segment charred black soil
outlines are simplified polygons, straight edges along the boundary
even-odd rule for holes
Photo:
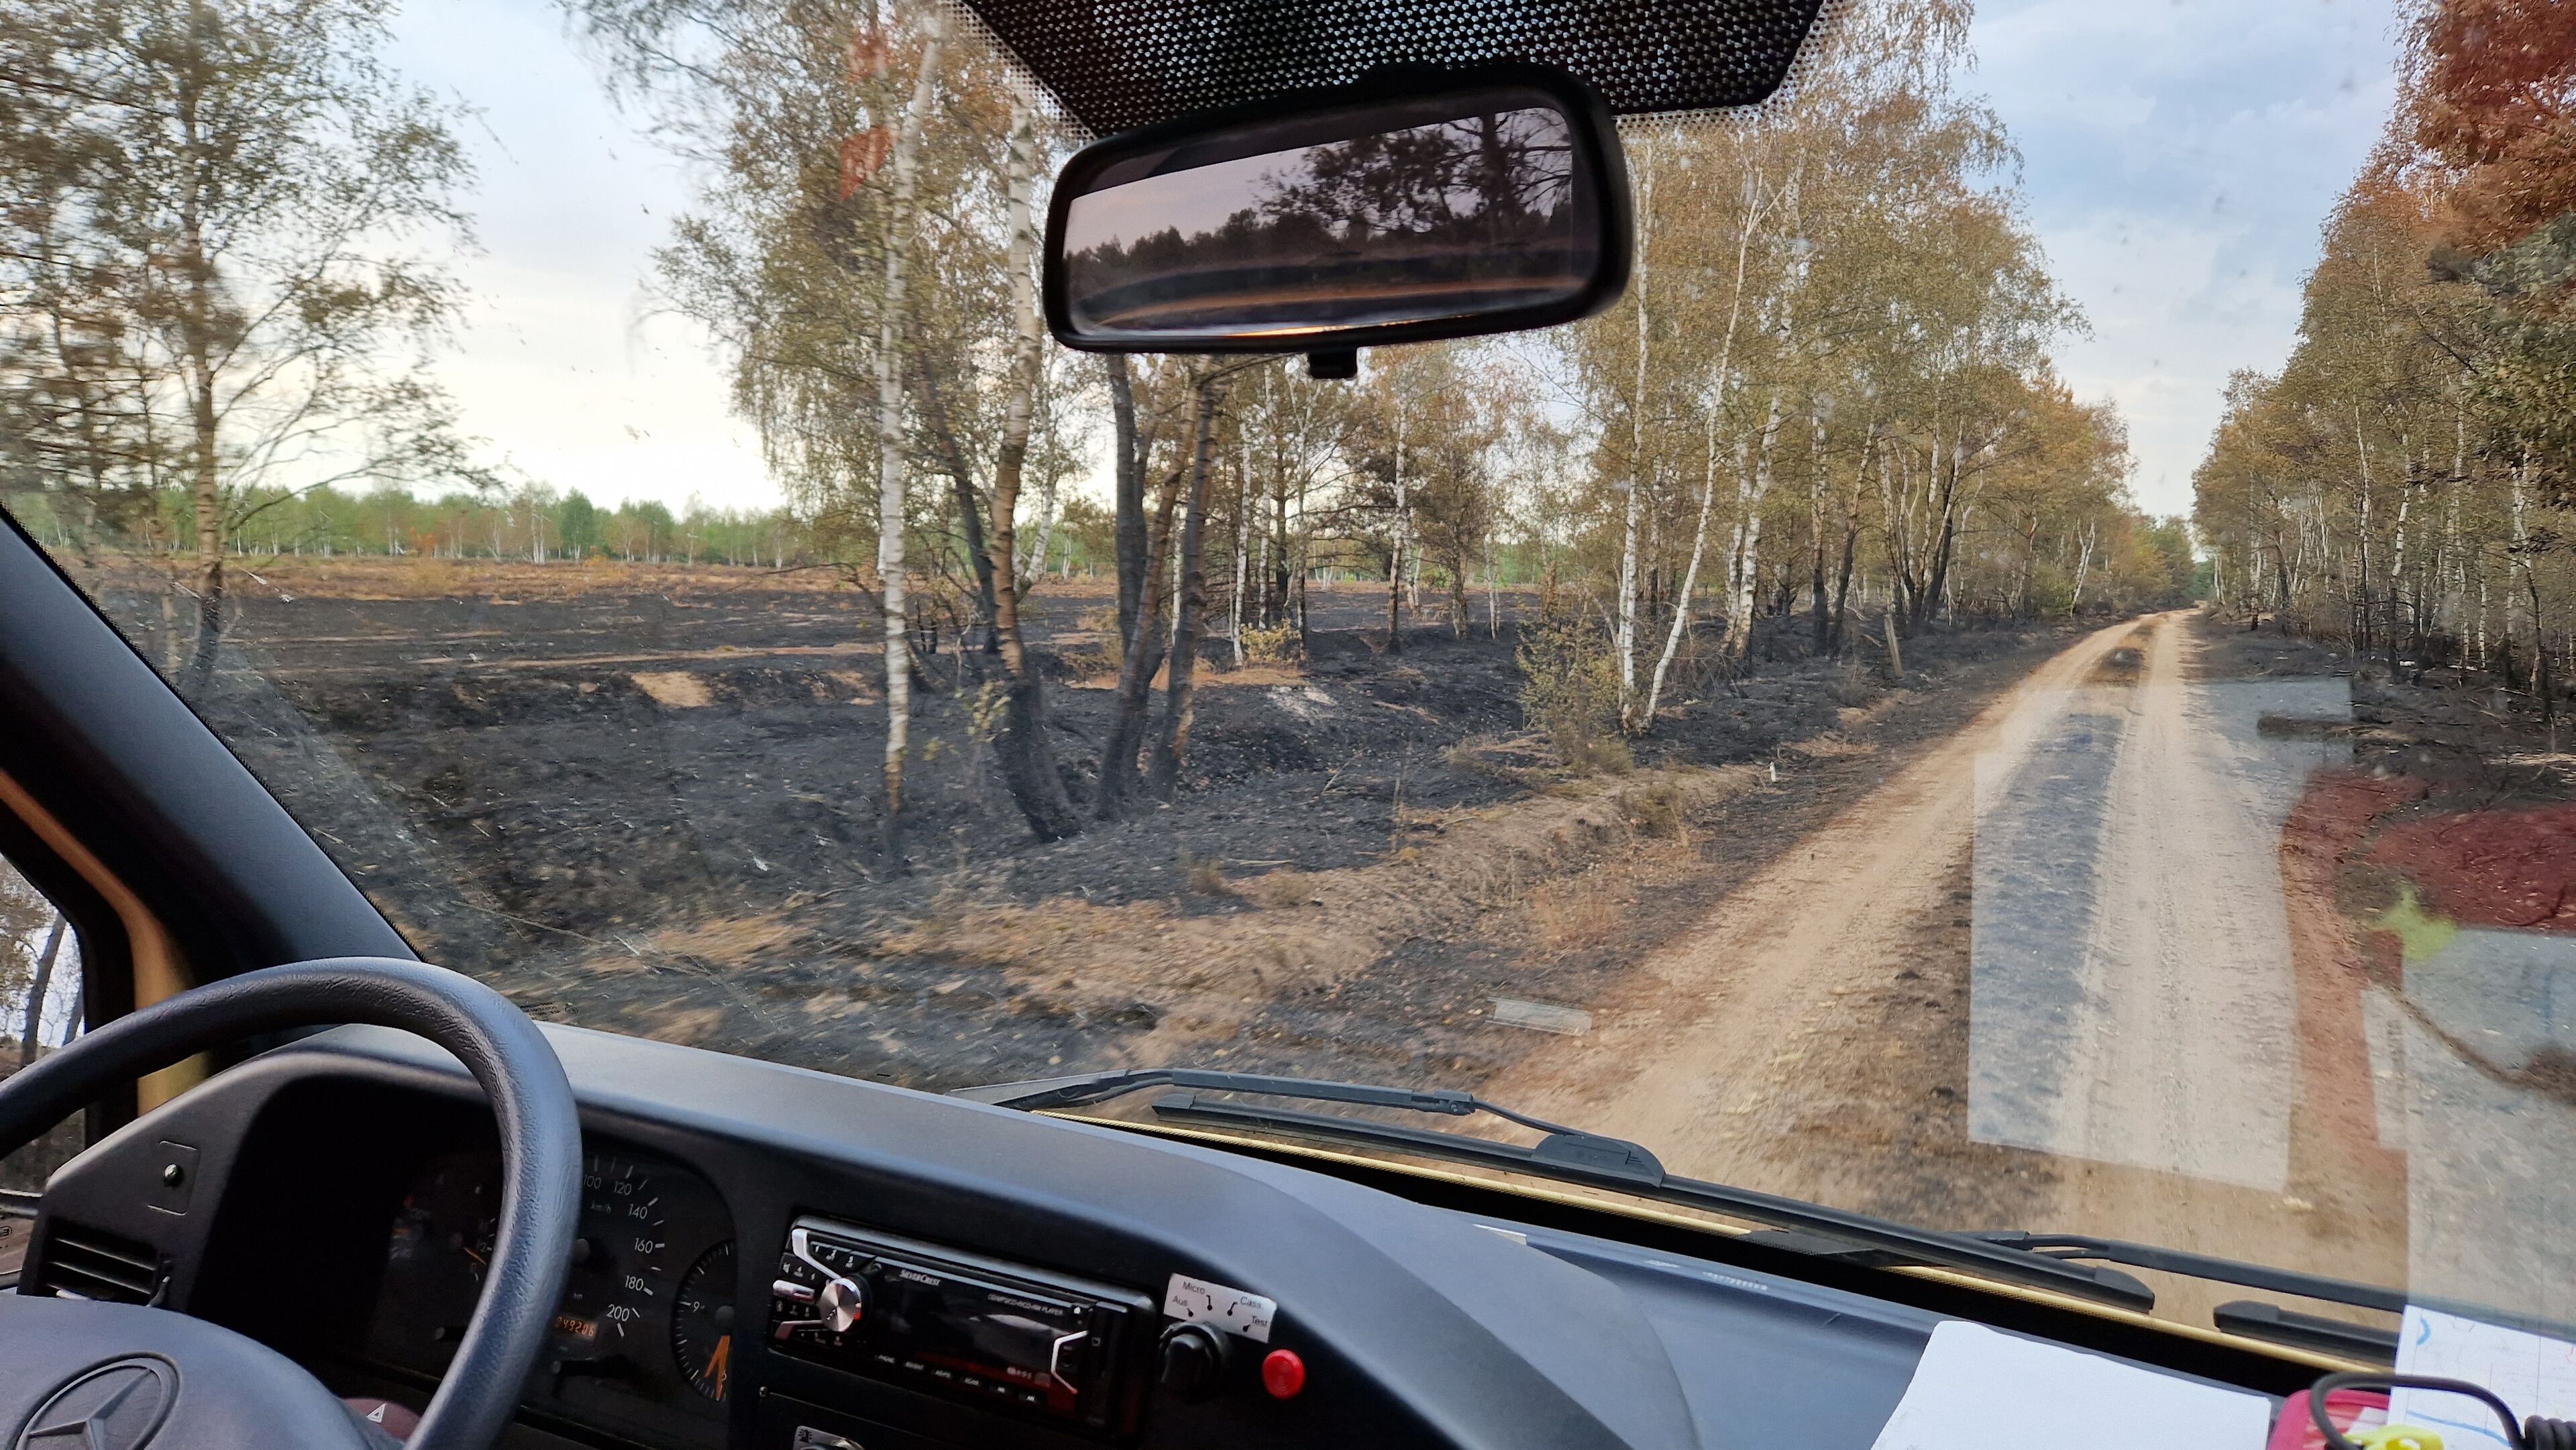
[[[875,805],[884,718],[873,619],[862,595],[820,578],[719,570],[416,568],[274,570],[248,593],[203,713],[427,956],[483,974],[540,1014],[930,1087],[1175,1059],[1471,1086],[1543,1039],[1493,1018],[1496,998],[1582,1004],[1646,950],[1684,930],[1740,878],[1951,731],[2066,638],[2054,627],[1933,632],[1905,644],[1910,677],[1897,689],[1869,662],[1805,658],[1789,629],[1747,673],[1690,682],[1638,750],[1634,774],[1570,776],[1522,725],[1513,600],[1496,631],[1418,627],[1387,651],[1379,588],[1317,589],[1308,658],[1236,668],[1223,641],[1212,645],[1183,787],[1175,799],[1051,845],[1029,839],[977,738],[978,670],[943,652],[916,715],[906,860],[885,853]],[[1074,584],[1032,597],[1058,758],[1078,799],[1087,795],[1111,703],[1100,631],[1106,587]],[[104,576],[91,582],[149,655],[157,651],[154,593]]]

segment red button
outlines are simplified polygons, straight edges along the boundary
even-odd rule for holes
[[[1296,1396],[1303,1389],[1306,1378],[1306,1369],[1301,1358],[1290,1349],[1274,1349],[1264,1357],[1261,1367],[1261,1377],[1265,1388],[1274,1398],[1287,1399]]]

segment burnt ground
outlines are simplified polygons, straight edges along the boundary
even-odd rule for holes
[[[2348,960],[2384,986],[2397,986],[2398,933],[2390,928],[2416,909],[2461,925],[2576,933],[2576,753],[2576,721],[2562,702],[2552,729],[2534,696],[2476,670],[2369,655],[2357,661],[2348,649],[2306,639],[2204,620],[2205,672],[2222,678],[2341,676],[2350,681],[2351,724],[2331,732],[2349,741],[2349,766],[2318,773],[2287,829],[2285,852],[2306,854],[2330,891],[2334,933]],[[2576,1102],[2576,1071],[2546,1089]],[[2301,731],[2297,723],[2264,721],[2265,731]]]
[[[975,680],[942,654],[944,690],[918,702],[907,862],[883,854],[874,805],[883,721],[873,615],[863,597],[822,577],[727,570],[481,566],[374,560],[268,570],[249,587],[214,687],[194,703],[428,957],[483,974],[540,1014],[934,1088],[1139,1062],[1202,1061],[1334,1075],[1473,1084],[1545,1038],[1491,1019],[1497,996],[1579,1005],[1722,897],[1732,882],[1840,810],[2063,643],[2064,627],[1962,631],[1909,639],[1901,689],[1861,662],[1805,658],[1793,634],[1759,635],[1749,675],[1685,685],[1626,775],[1570,776],[1521,724],[1513,600],[1496,639],[1422,626],[1386,652],[1378,588],[1316,589],[1311,658],[1204,675],[1185,786],[1176,800],[1053,845],[1030,841],[974,736]],[[1030,632],[1046,666],[1058,758],[1081,793],[1111,709],[1098,627],[1108,592],[1079,582],[1038,591]],[[129,574],[90,581],[148,655],[159,651],[160,597]]]

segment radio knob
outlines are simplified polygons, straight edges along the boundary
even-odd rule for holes
[[[828,1329],[836,1333],[846,1332],[859,1323],[867,1307],[867,1291],[861,1283],[847,1277],[835,1276],[825,1283],[816,1299],[815,1308]]]
[[[1209,1398],[1222,1387],[1228,1352],[1224,1334],[1194,1322],[1175,1325],[1162,1335],[1159,1378],[1164,1387],[1186,1402]]]

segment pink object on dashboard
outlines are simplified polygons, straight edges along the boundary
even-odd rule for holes
[[[2287,1396],[2276,1418],[2265,1450],[2326,1450],[2325,1440],[2317,1430],[2310,1413],[2308,1391],[2301,1390]],[[2338,1430],[2348,1435],[2357,1428],[2366,1429],[2385,1423],[2389,1397],[2385,1392],[2361,1390],[2335,1390],[2327,1397],[2327,1414]]]

